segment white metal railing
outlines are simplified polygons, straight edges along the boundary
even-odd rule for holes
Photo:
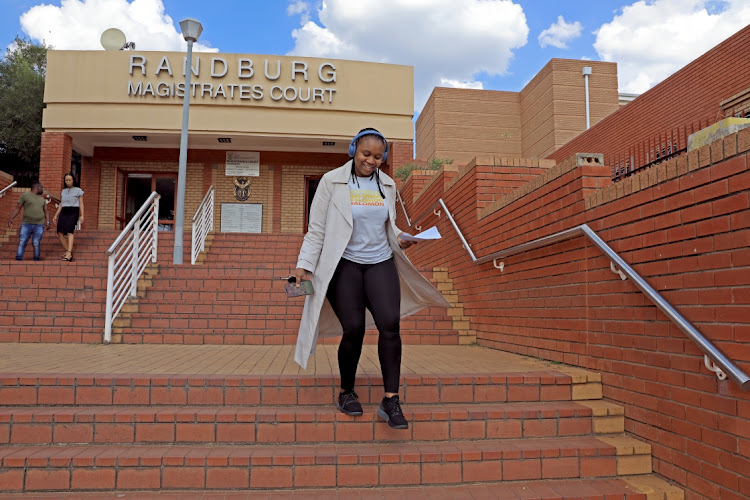
[[[155,263],[157,259],[159,194],[153,192],[140,208],[107,251],[108,261],[105,331],[104,341],[108,344],[111,340],[112,324],[128,297],[135,297],[137,293],[137,282],[145,267],[151,262]]]
[[[213,232],[214,214],[214,188],[212,185],[208,190],[196,212],[192,219],[191,265],[195,265],[198,255],[205,250],[205,241],[208,234]]]
[[[441,198],[427,209],[415,222],[430,214],[430,211],[439,218],[442,209],[456,232],[473,263],[480,264],[492,261],[494,266],[502,271],[506,265],[500,259],[580,236],[585,236],[610,259],[610,269],[624,280],[629,277],[635,286],[660,310],[690,338],[704,353],[704,362],[707,368],[716,374],[717,378],[724,380],[728,376],[744,390],[750,390],[750,377],[738,366],[717,346],[708,339],[690,322],[683,316],[662,296],[655,290],[585,223],[572,228],[478,258],[474,254],[444,202]],[[415,228],[419,231],[422,227],[415,224]]]
[[[6,193],[8,191],[14,186],[18,183],[15,181],[13,182],[1,190],[0,191],[0,198],[2,198]]]

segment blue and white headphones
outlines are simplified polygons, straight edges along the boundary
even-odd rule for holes
[[[368,135],[375,135],[381,137],[385,143],[385,150],[382,157],[382,162],[385,163],[387,159],[388,151],[388,142],[384,135],[378,131],[374,129],[368,128],[358,133],[352,140],[349,146],[348,152],[350,159],[354,157],[356,153],[357,141],[362,137]]]

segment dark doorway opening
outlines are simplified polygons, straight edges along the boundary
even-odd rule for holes
[[[177,175],[169,173],[131,173],[127,173],[124,201],[124,217],[123,225],[130,221],[154,190],[160,195],[158,217],[159,221],[158,230],[171,232],[174,228],[174,212]]]

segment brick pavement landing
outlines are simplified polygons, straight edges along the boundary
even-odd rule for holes
[[[337,345],[319,345],[304,371],[293,359],[295,346],[243,345],[211,345],[125,344],[118,345],[90,344],[20,344],[4,344],[0,354],[0,374],[90,374],[203,375],[261,376],[296,375],[330,376],[338,374]],[[599,375],[585,370],[473,345],[457,346],[406,345],[402,357],[402,374],[426,376],[557,372],[566,374],[581,381],[599,381]],[[364,345],[357,375],[368,376],[380,376],[377,346]]]

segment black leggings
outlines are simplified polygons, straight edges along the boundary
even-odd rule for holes
[[[343,328],[343,334],[338,351],[338,359],[341,378],[341,388],[346,392],[354,389],[356,372],[362,349],[365,331],[365,308],[369,309],[379,332],[378,351],[385,392],[397,394],[399,386],[402,345],[399,331],[400,317],[400,287],[398,274],[393,258],[377,264],[360,264],[341,259],[329,285],[327,297]]]

